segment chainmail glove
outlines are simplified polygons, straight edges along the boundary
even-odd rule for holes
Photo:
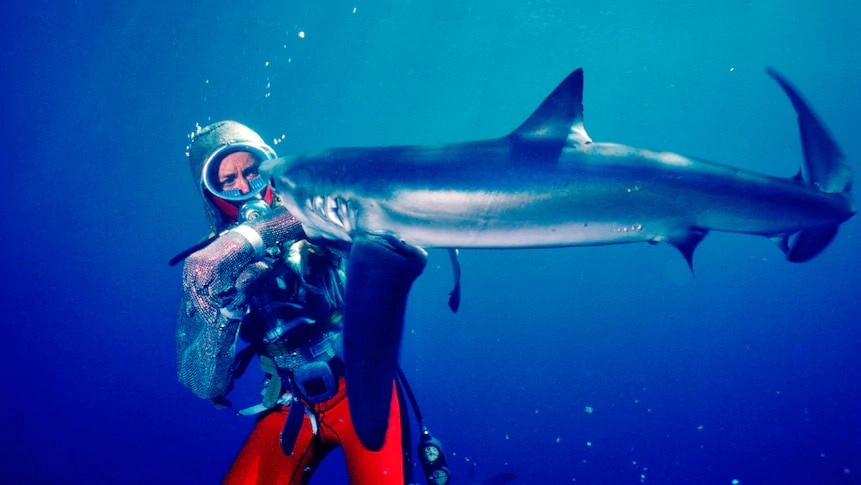
[[[232,379],[232,370],[239,324],[247,312],[246,289],[269,269],[263,261],[268,249],[288,245],[304,236],[300,223],[283,208],[277,208],[265,216],[232,229],[186,260],[183,273],[183,299],[178,320],[177,333],[178,376],[180,381],[201,398],[219,397],[229,390]]]

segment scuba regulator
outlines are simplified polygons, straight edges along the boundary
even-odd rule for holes
[[[271,209],[270,205],[261,199],[252,199],[240,207],[238,214],[238,223],[254,220],[270,211]]]

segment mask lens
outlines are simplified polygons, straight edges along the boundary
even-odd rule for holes
[[[234,202],[240,202],[249,200],[255,197],[263,191],[267,185],[265,179],[259,175],[259,167],[263,161],[274,157],[274,154],[255,146],[245,145],[227,145],[215,151],[205,163],[203,169],[203,184],[207,191],[220,198]]]
[[[240,189],[236,188],[228,190],[223,190],[219,193],[213,192],[216,195],[226,200],[236,201],[240,201],[248,199],[258,194],[266,187],[266,180],[258,175],[248,182],[249,191],[243,194],[243,193]]]

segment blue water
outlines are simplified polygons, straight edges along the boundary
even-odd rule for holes
[[[790,78],[809,99],[857,170],[861,154],[861,71],[859,9],[855,0],[742,2],[540,1],[129,2],[32,0],[24,6],[8,6],[2,18],[2,172],[7,181],[2,204],[3,374],[0,408],[0,483],[218,483],[252,424],[193,396],[175,381],[174,331],[181,272],[165,262],[208,231],[183,152],[194,125],[231,117],[255,128],[282,154],[333,146],[447,142],[500,136],[517,127],[571,69],[584,67],[586,125],[591,138],[683,153],[775,175],[792,176],[802,160],[794,112],[764,68],[772,65]],[[451,275],[444,252],[435,252],[411,295],[402,360],[432,431],[443,441],[460,484],[474,465],[477,479],[503,470],[517,473],[522,484],[667,484],[861,483],[861,299],[860,218],[845,223],[833,245],[810,263],[793,266],[764,238],[712,233],[696,252],[694,278],[677,252],[666,244],[522,251],[463,251],[463,305],[456,315],[445,306]],[[313,483],[345,483],[338,455],[327,461]],[[253,403],[257,377],[250,377],[231,397],[240,404]]]

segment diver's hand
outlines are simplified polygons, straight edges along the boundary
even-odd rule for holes
[[[226,305],[226,310],[232,314],[243,314],[247,313],[249,291],[257,281],[272,271],[272,266],[263,261],[258,261],[247,266],[238,276],[235,283],[235,294],[231,302]]]
[[[206,314],[215,310],[232,320],[240,320],[248,311],[248,293],[253,282],[269,271],[268,265],[260,263],[268,258],[271,251],[305,237],[300,223],[282,207],[277,207],[264,216],[226,231],[208,245],[188,256],[183,269],[183,284],[191,303]]]

